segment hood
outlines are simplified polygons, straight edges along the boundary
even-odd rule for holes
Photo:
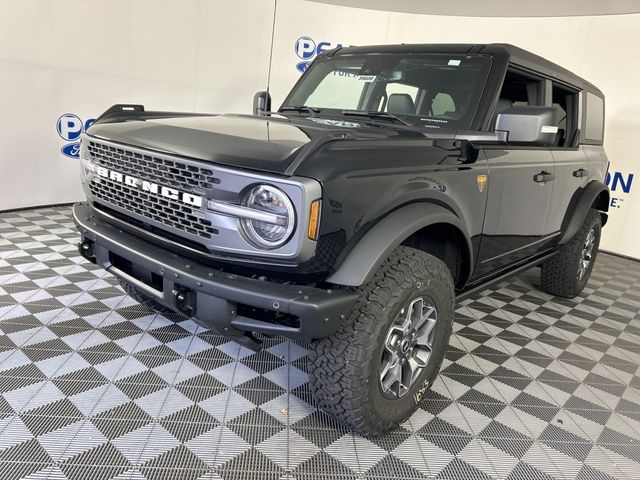
[[[165,118],[139,118],[114,122],[98,122],[91,126],[87,133],[94,137],[164,153],[225,165],[280,174],[288,174],[287,168],[297,159],[321,144],[343,138],[398,136],[399,132],[391,129],[369,126],[363,129],[371,133],[362,132],[361,123],[315,118],[290,118],[278,115],[269,116],[229,115],[200,115]]]

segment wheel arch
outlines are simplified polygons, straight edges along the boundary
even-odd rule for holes
[[[563,222],[562,236],[558,244],[563,245],[570,241],[575,235],[584,221],[590,209],[594,208],[600,212],[603,227],[607,223],[610,200],[610,194],[609,189],[603,182],[596,180],[591,180],[582,191],[576,193],[570,203]]]
[[[404,206],[394,211],[380,220],[366,233],[346,256],[336,271],[327,279],[329,283],[346,286],[360,286],[370,281],[380,266],[391,254],[395,248],[401,245],[413,247],[431,254],[443,260],[452,272],[457,287],[467,282],[472,272],[472,246],[465,223],[450,210],[439,204],[421,202]]]

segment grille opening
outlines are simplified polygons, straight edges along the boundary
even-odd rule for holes
[[[93,178],[88,186],[91,194],[97,200],[148,219],[157,224],[182,232],[188,236],[197,237],[209,240],[219,233],[209,219],[205,218],[199,208],[177,200],[166,198],[131,185],[102,176]],[[220,183],[220,179],[214,175],[214,171],[206,165],[200,166],[158,157],[151,154],[143,154],[122,148],[89,141],[88,150],[94,163],[111,171],[117,172],[144,181],[173,188],[183,192],[200,195],[203,190],[211,189],[215,185]]]
[[[150,232],[166,239],[204,253],[209,253],[209,251],[204,245],[173,234],[165,230],[160,229],[112,209],[98,202],[94,202],[93,206],[97,209],[106,213],[120,220],[143,230]]]
[[[300,328],[300,321],[298,317],[288,314],[255,308],[247,305],[239,304],[237,306],[237,311],[238,315],[256,320],[278,325],[280,325],[292,328]]]
[[[142,268],[134,264],[130,261],[110,251],[109,255],[109,259],[112,265],[122,271],[130,275],[138,280],[160,292],[163,292],[163,279],[160,275]]]
[[[172,228],[197,236],[208,239],[218,234],[218,230],[213,227],[211,221],[198,216],[198,210],[175,201],[148,194],[137,189],[102,178],[93,180],[89,184],[89,188],[92,195],[99,200],[139,215]]]
[[[151,154],[144,154],[123,148],[118,148],[93,141],[89,141],[88,150],[94,162],[104,167],[118,171],[125,174],[136,176],[144,173],[145,179],[157,183],[169,182],[172,187],[191,192],[193,188],[210,189],[213,185],[220,184],[220,179],[214,175],[213,170],[204,166],[191,165],[175,160],[160,158]]]

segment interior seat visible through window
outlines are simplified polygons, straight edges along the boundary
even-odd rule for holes
[[[415,105],[412,98],[409,94],[401,93],[394,93],[389,96],[387,107],[387,111],[391,113],[400,114],[415,114]]]

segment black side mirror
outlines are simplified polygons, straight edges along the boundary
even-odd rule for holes
[[[271,97],[268,91],[259,91],[254,95],[253,102],[253,115],[265,115],[271,111]]]
[[[554,107],[532,106],[519,106],[509,108],[497,115],[495,130],[498,131],[507,132],[507,140],[509,144],[519,144],[541,146],[548,146],[554,144],[558,132],[557,121],[557,111]]]

